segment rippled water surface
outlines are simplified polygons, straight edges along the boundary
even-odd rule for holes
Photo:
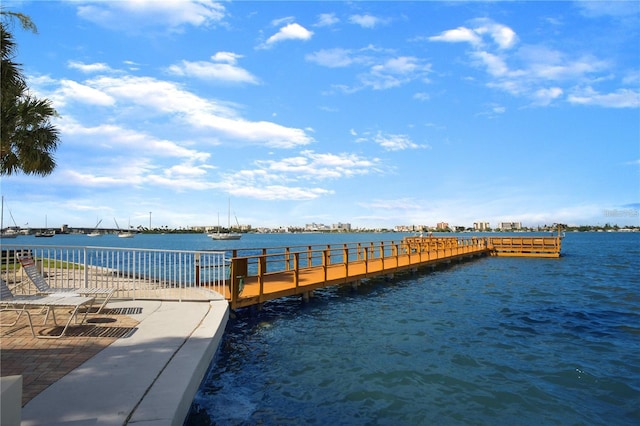
[[[562,259],[482,258],[421,274],[401,276],[391,281],[370,281],[356,290],[337,288],[323,290],[307,305],[295,299],[266,304],[261,312],[244,310],[230,321],[219,352],[195,398],[187,425],[285,424],[410,425],[433,424],[640,425],[640,233],[568,233],[564,241]]]

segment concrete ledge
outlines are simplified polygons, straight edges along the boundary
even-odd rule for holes
[[[5,426],[19,426],[21,422],[22,400],[22,376],[18,375],[19,376],[8,376],[0,378],[0,425]]]
[[[210,302],[211,308],[202,321],[160,374],[129,420],[128,424],[161,425],[183,425],[192,403],[193,399],[208,368],[220,344],[229,316],[229,306],[226,300]],[[176,395],[181,389],[183,394],[178,399]]]
[[[140,312],[130,316],[140,321],[134,333],[128,337],[119,339],[77,368],[47,388],[22,408],[22,426],[51,426],[55,425],[94,426],[121,426],[125,424],[162,425],[176,424],[182,425],[202,379],[220,343],[229,315],[229,304],[224,300],[205,302],[177,302],[136,300],[110,303],[108,307],[123,308],[134,308]]]

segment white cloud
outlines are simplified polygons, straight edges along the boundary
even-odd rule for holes
[[[415,72],[419,66],[417,58],[405,56],[400,57],[392,58],[388,60],[385,64],[377,66],[378,69],[385,72],[396,74],[409,74]]]
[[[623,84],[640,86],[640,69],[638,70],[634,70],[626,72],[622,79]]]
[[[352,93],[365,88],[370,88],[374,90],[382,90],[397,87],[420,78],[427,83],[431,65],[416,57],[410,56],[389,56],[389,52],[370,46],[357,50],[350,50],[341,48],[325,49],[314,52],[306,56],[306,60],[325,67],[336,68],[354,66],[370,66],[357,76],[361,87],[351,87],[344,85],[333,85],[344,93]],[[378,56],[369,55],[373,50]]]
[[[492,53],[484,51],[479,51],[471,53],[472,58],[476,59],[478,63],[484,65],[486,68],[488,73],[495,77],[500,77],[507,76],[510,72],[508,67],[505,62],[504,58]]]
[[[140,156],[136,158],[120,156],[114,156],[104,164],[94,164],[86,170],[78,168],[74,170],[66,169],[60,172],[66,183],[72,182],[78,187],[92,188],[97,187],[112,190],[118,187],[124,188],[152,186],[170,189],[178,193],[187,191],[207,189],[210,185],[206,180],[207,167],[201,164],[195,164],[189,161],[168,166],[161,166],[151,157],[144,157]]]
[[[597,92],[591,87],[588,87],[577,90],[568,97],[568,101],[573,104],[588,105],[616,108],[636,108],[640,107],[640,91],[628,89],[619,89],[614,92],[601,94]]]
[[[388,151],[400,151],[410,149],[430,148],[428,145],[421,145],[414,143],[408,135],[390,134],[383,134],[382,132],[378,132],[373,138],[373,141],[379,145],[383,148]]]
[[[473,31],[480,36],[488,34],[493,41],[497,44],[500,49],[508,49],[514,46],[517,41],[516,33],[510,28],[504,25],[496,23],[487,19],[479,19],[475,21],[479,26],[473,29]]]
[[[87,187],[107,187],[131,185],[136,185],[141,182],[139,181],[137,173],[132,173],[122,174],[123,170],[118,170],[114,169],[111,174],[107,176],[103,175],[101,176],[94,173],[82,172],[75,170],[66,170],[61,173],[68,184],[72,182],[77,185]]]
[[[236,111],[214,100],[202,98],[188,91],[182,89],[178,84],[149,77],[143,77],[127,76],[119,78],[114,78],[106,76],[102,76],[84,83],[101,90],[122,101],[130,102],[132,107],[141,107],[149,113],[190,114],[208,114],[235,117]],[[166,101],[171,98],[171,102]]]
[[[278,32],[267,39],[268,40],[258,47],[267,49],[271,47],[277,43],[287,40],[302,40],[304,41],[308,40],[313,36],[313,32],[308,30],[302,26],[296,23],[291,23],[281,28]]]
[[[143,154],[147,156],[188,159],[192,161],[205,162],[211,157],[209,153],[183,147],[177,142],[165,139],[159,139],[151,135],[113,124],[104,124],[89,127],[68,119],[61,121],[60,130],[69,138],[67,143],[73,145],[77,142],[88,150],[93,144],[93,149],[105,149],[117,152],[125,151],[131,154]],[[96,141],[87,148],[85,144],[87,140]]]
[[[245,184],[241,185],[234,184],[234,189],[230,189],[230,193],[235,196],[250,198],[259,200],[280,201],[290,200],[297,201],[303,201],[316,199],[320,197],[329,195],[334,193],[334,191],[321,188],[306,188],[294,186],[275,185],[259,186],[253,186]]]
[[[459,27],[429,38],[430,41],[453,42],[468,42],[471,48],[468,54],[471,60],[471,64],[485,70],[489,78],[486,85],[509,93],[513,95],[529,98],[535,106],[546,106],[563,99],[571,86],[588,88],[575,90],[567,100],[573,104],[586,104],[617,108],[634,107],[638,106],[638,92],[624,87],[605,94],[597,93],[590,85],[596,82],[602,82],[613,79],[613,75],[597,75],[613,68],[609,61],[601,60],[590,54],[573,55],[542,45],[523,45],[516,50],[510,51],[518,42],[517,34],[509,27],[484,18],[472,21],[474,28]],[[622,83],[635,80],[633,73],[622,76]]]
[[[324,13],[319,15],[318,14],[318,19],[315,25],[317,27],[321,27],[332,26],[340,22],[339,18],[336,17],[334,13]]]
[[[349,17],[349,22],[360,26],[364,28],[373,28],[380,24],[386,23],[386,21],[374,16],[367,14],[363,15],[357,14]]]
[[[537,105],[544,106],[548,105],[553,101],[561,97],[564,92],[561,88],[557,87],[552,87],[550,88],[542,88],[537,90],[533,93],[534,103]]]
[[[455,43],[460,42],[467,42],[473,45],[479,45],[482,39],[477,33],[470,29],[465,27],[457,27],[459,28],[444,31],[436,36],[432,36],[428,38],[430,41],[449,42]]]
[[[100,63],[84,64],[83,62],[75,61],[69,61],[67,65],[72,69],[76,69],[84,73],[102,73],[114,71],[105,63]]]
[[[145,28],[168,28],[172,30],[179,30],[182,26],[187,25],[199,27],[219,22],[225,17],[225,7],[220,3],[209,0],[138,0],[134,1],[92,2],[81,1],[77,9],[79,17],[108,28],[142,33]]]
[[[203,177],[207,174],[207,170],[201,167],[197,167],[192,163],[182,163],[166,169],[165,173],[168,177],[173,178],[187,177],[192,179],[197,178]]]
[[[101,90],[82,84],[76,82],[72,80],[60,80],[60,87],[51,97],[56,106],[60,107],[72,102],[79,102],[84,104],[102,106],[112,106],[117,102],[114,98]]]
[[[242,55],[231,52],[221,51],[214,54],[211,58],[212,60],[216,62],[223,62],[231,64],[236,64],[238,59],[242,58],[244,56]]]
[[[147,77],[124,76],[119,78],[101,76],[81,83],[64,80],[51,98],[55,100],[58,107],[68,103],[68,99],[81,100],[86,103],[104,106],[118,105],[118,109],[112,110],[111,120],[120,119],[124,120],[133,114],[138,116],[139,125],[156,120],[164,126],[169,126],[176,131],[182,126],[186,126],[190,132],[206,132],[207,137],[216,143],[233,140],[240,142],[270,146],[276,148],[288,148],[310,144],[313,140],[304,129],[288,127],[270,121],[250,121],[239,117],[235,109],[219,101],[203,98],[185,90],[175,83]],[[100,119],[105,120],[103,112]]]
[[[58,184],[65,185],[72,184],[79,188],[98,187],[112,189],[119,187],[142,186],[146,185],[168,188],[180,192],[186,188],[195,189],[205,189],[207,185],[206,173],[214,167],[207,164],[212,154],[188,146],[191,142],[158,138],[152,134],[138,131],[116,124],[102,124],[95,126],[87,126],[65,116],[60,121],[58,127],[65,140],[63,150],[73,152],[82,151],[85,159],[80,163],[66,163],[60,167],[58,178],[63,180]]]
[[[279,160],[259,160],[254,163],[257,168],[270,175],[275,174],[275,181],[290,180],[325,180],[367,174],[379,171],[379,159],[369,159],[353,154],[346,154],[317,153],[311,150],[301,151],[300,156],[286,158]],[[264,174],[261,179],[267,179]]]
[[[521,60],[523,64],[523,68],[527,70],[533,77],[551,81],[578,79],[586,75],[606,70],[609,66],[608,62],[599,60],[590,55],[582,55],[576,58],[572,58],[568,55],[556,50],[541,46],[536,46],[528,45],[522,47],[517,53],[517,59]]]
[[[234,65],[239,55],[234,55],[227,52],[220,52],[212,57],[213,60],[218,62],[212,62],[200,61],[192,62],[184,60],[179,64],[172,65],[168,68],[168,72],[175,75],[189,77],[195,77],[203,80],[219,82],[259,84],[259,82],[257,78],[245,69],[238,67]]]
[[[368,73],[359,75],[359,77],[363,85],[371,88],[375,90],[381,90],[396,87],[419,78],[426,80],[428,74],[431,70],[431,65],[422,63],[418,58],[405,56],[388,58],[384,63],[374,65],[370,69]]]
[[[495,118],[507,112],[507,108],[501,105],[493,103],[489,103],[484,106],[484,110],[476,114],[478,116],[482,116],[491,119]]]
[[[480,46],[484,43],[483,36],[487,35],[493,42],[497,44],[500,49],[507,49],[513,47],[517,41],[517,35],[512,29],[504,25],[496,23],[488,19],[477,19],[474,21],[476,24],[475,28],[468,28],[463,26],[450,30],[443,31],[439,35],[428,37],[430,41],[448,42],[453,43],[462,42],[466,42],[476,47]]]
[[[304,182],[316,182],[329,181],[376,173],[381,173],[379,159],[362,157],[355,154],[344,153],[340,154],[319,153],[309,150],[304,150],[297,156],[284,158],[277,160],[256,160],[250,169],[240,170],[228,175],[223,176],[220,186],[229,188],[229,192],[236,196],[243,196],[249,198],[264,200],[310,200],[335,193],[334,190],[317,186],[305,186]]]
[[[352,51],[347,49],[339,48],[334,48],[330,49],[325,49],[317,51],[307,55],[305,57],[307,61],[314,62],[320,65],[333,68],[349,66],[354,63],[354,59],[352,56]]]
[[[226,136],[252,143],[261,144],[275,148],[292,148],[297,146],[306,145],[312,142],[312,138],[307,135],[304,130],[295,128],[290,128],[271,122],[261,121],[257,122],[253,122],[241,119],[232,119],[214,116],[207,114],[200,114],[189,121],[194,124],[203,128],[207,128],[221,132]]]
[[[289,16],[281,18],[275,19],[271,21],[271,25],[277,27],[286,24],[290,24],[296,21],[294,16]]]

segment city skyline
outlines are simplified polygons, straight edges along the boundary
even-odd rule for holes
[[[639,225],[640,200],[640,56],[638,52],[640,13],[638,2],[295,2],[131,1],[104,2],[84,1],[6,1],[3,9],[28,15],[38,27],[38,35],[12,26],[21,65],[34,94],[50,99],[60,115],[54,122],[61,135],[56,171],[45,178],[20,175],[2,176],[2,194],[5,198],[4,226],[56,227],[69,223],[92,228],[98,221],[171,228],[217,224],[219,214],[225,225],[230,202],[232,222],[270,227],[347,222],[355,228],[392,228],[397,225],[448,222],[452,224],[519,222],[531,227],[554,223]]]

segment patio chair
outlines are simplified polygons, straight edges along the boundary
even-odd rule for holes
[[[75,294],[76,295],[91,297],[102,299],[102,303],[96,312],[100,314],[115,292],[115,288],[81,287],[83,288],[60,288],[50,287],[44,277],[39,273],[34,260],[29,253],[18,253],[17,257],[28,277],[37,289],[38,294],[46,295],[55,294],[62,294],[67,293],[67,295]]]
[[[15,297],[4,280],[0,279],[0,312],[12,311],[17,313],[16,319],[11,323],[7,324],[0,323],[0,326],[4,326],[11,327],[15,326],[18,322],[22,314],[26,313],[33,337],[36,337],[33,328],[31,316],[29,311],[23,308],[16,308],[13,302],[20,299],[22,297]],[[33,300],[34,298],[30,296],[23,296],[29,300]]]
[[[63,336],[67,330],[73,319],[78,324],[78,315],[80,307],[86,306],[86,310],[81,322],[85,321],[88,313],[96,298],[82,296],[59,294],[14,296],[7,284],[4,280],[0,280],[0,311],[13,311],[19,314],[12,326],[17,323],[22,313],[26,313],[28,317],[31,331],[33,336],[39,338],[59,338]],[[46,314],[42,325],[46,324],[50,313],[51,313],[54,324],[58,327],[55,311],[56,307],[71,308],[70,316],[59,335],[36,335],[29,311],[26,309],[30,307],[42,308],[46,310]]]

